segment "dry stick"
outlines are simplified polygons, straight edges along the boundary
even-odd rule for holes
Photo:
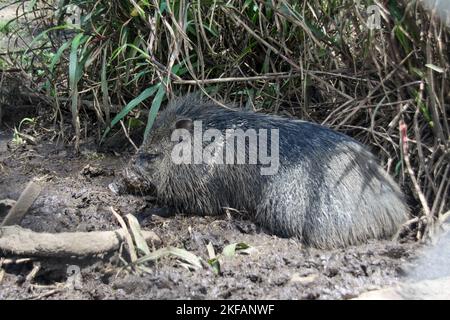
[[[427,217],[427,223],[432,224],[434,219],[430,216],[431,212],[425,197],[416,178],[414,171],[411,165],[409,156],[408,145],[407,131],[406,124],[402,121],[400,123],[400,131],[401,143],[403,152],[404,160],[409,175],[414,187],[416,193],[420,201],[425,212],[425,216]]]
[[[431,106],[431,115],[433,120],[433,124],[432,129],[434,133],[435,137],[439,137],[443,143],[447,140],[444,134],[439,117],[437,113],[438,108],[437,103],[438,98],[435,92],[434,72],[431,68],[427,68],[427,81],[428,85],[427,87],[429,95],[429,99]],[[435,26],[435,22],[433,21],[436,10],[436,6],[432,11],[431,21],[429,27],[427,35],[426,48],[426,58],[427,64],[433,64],[433,56],[431,40],[432,38],[432,34],[431,29]]]
[[[22,70],[20,69],[14,68],[10,68],[12,69],[6,69],[0,70],[0,73],[13,73],[22,72]],[[0,52],[0,56],[2,55]]]
[[[212,54],[215,55],[216,53],[212,47],[208,39],[203,26],[204,26],[202,18],[201,9],[201,1],[198,1],[197,4],[197,10],[195,10],[197,13],[197,21],[200,21],[200,23],[196,23],[196,26],[200,26],[199,28],[203,39],[206,45]]]
[[[302,69],[296,63],[286,56],[281,53],[280,51],[263,39],[255,32],[235,14],[231,14],[230,17],[243,27],[249,33],[256,39],[260,42],[265,46],[281,57],[284,60],[296,69],[298,70]],[[230,10],[225,10],[225,12]]]
[[[26,214],[31,206],[39,195],[42,189],[42,185],[36,181],[30,181],[25,189],[20,196],[18,200],[15,204],[10,210],[8,214],[4,219],[0,227],[8,226],[16,224],[20,224],[23,218]]]
[[[39,261],[38,261],[34,263],[33,262],[33,267],[32,269],[26,277],[26,282],[30,282],[34,279],[41,269],[41,265]]]
[[[3,263],[3,265],[6,265],[17,264],[21,264],[31,262],[35,260],[32,258],[20,258],[18,259],[14,258],[10,258],[8,259],[4,258],[2,262],[0,259],[0,269]]]
[[[122,228],[125,240],[128,246],[128,250],[130,255],[131,261],[134,262],[137,260],[137,256],[135,248],[133,243],[132,238],[129,232],[126,224],[122,217],[115,211],[113,207],[110,207],[110,209],[113,214],[118,221]]]
[[[301,73],[274,73],[272,74],[267,74],[258,76],[240,77],[235,77],[219,78],[199,80],[176,80],[172,82],[175,84],[191,85],[202,84],[214,84],[218,83],[237,82],[247,82],[251,81],[270,80],[275,79],[290,78],[296,76],[301,76]]]
[[[112,251],[118,249],[120,245],[126,238],[129,233],[125,230],[121,229],[110,231],[76,232],[50,233],[39,233],[17,226],[8,226],[4,227],[0,227],[0,251],[10,252],[16,255],[31,257],[53,257],[90,256]],[[146,241],[152,241],[159,243],[160,239],[154,232],[141,230],[142,234]]]
[[[142,235],[142,232],[138,221],[135,216],[131,214],[127,214],[126,216],[135,244],[136,242],[136,247],[141,250],[142,250],[145,255],[149,255],[150,254],[150,250],[147,244],[147,243]]]
[[[102,63],[102,82],[101,86],[102,98],[103,107],[105,115],[106,125],[106,126],[110,126],[111,124],[111,111],[110,100],[108,90],[107,79],[103,79],[103,74],[107,75],[106,74],[106,72],[107,48],[105,47],[103,52]]]
[[[266,80],[273,80],[289,78],[302,76],[302,73],[299,71],[289,71],[291,72],[286,72],[268,73],[256,76],[240,77],[228,77],[208,79],[196,80],[190,80],[176,79],[172,81],[175,84],[189,85],[206,84],[211,84],[233,82],[244,82]],[[367,82],[369,80],[360,78],[339,73],[321,71],[305,70],[303,71],[309,75],[328,75],[334,77],[350,79],[359,81],[363,81]]]
[[[342,125],[348,121],[359,109],[359,108],[363,106],[378,89],[383,86],[386,81],[390,79],[393,75],[397,73],[399,68],[404,64],[415,51],[413,51],[407,55],[400,63],[397,68],[393,70],[374,88],[370,91],[366,97],[359,102],[358,106],[339,123],[335,128],[336,129],[337,129]],[[335,112],[333,112],[323,121],[325,122],[329,119],[330,119],[332,115]]]
[[[425,174],[427,178],[430,182],[431,187],[436,195],[436,187],[433,182],[433,180],[430,173],[429,168],[426,164],[425,156],[424,156],[421,138],[421,133],[419,128],[419,124],[418,118],[420,114],[420,104],[423,100],[423,94],[425,85],[423,81],[419,86],[419,95],[417,100],[418,102],[413,118],[414,133],[416,138],[417,144],[417,149],[418,157],[420,162],[419,169],[421,165],[423,169],[424,167]],[[434,212],[432,206],[431,211]]]
[[[448,179],[448,175],[450,167],[449,163],[446,167],[446,168],[442,177],[442,180],[438,189],[435,193],[435,197],[434,202],[431,209],[431,214],[435,215],[439,217],[440,211],[438,208],[439,204],[441,200],[441,195],[444,195],[444,198],[447,193],[446,191],[449,183]],[[445,202],[445,199],[442,199],[442,202]],[[447,185],[445,188],[443,186]]]
[[[0,56],[10,55],[15,54],[22,54],[26,52],[31,52],[39,50],[43,50],[52,49],[52,47],[50,46],[43,46],[45,47],[33,48],[23,49],[19,50],[3,52],[0,52]],[[23,71],[22,69],[14,69],[18,71],[16,71],[14,72]],[[2,72],[1,69],[0,72]]]
[[[44,293],[27,297],[24,299],[31,300],[38,300],[43,298],[48,297],[54,294],[58,293],[62,291],[62,289],[54,289],[49,291],[48,291]]]
[[[17,132],[17,135],[28,143],[32,145],[37,145],[37,143],[36,138],[28,134],[22,133],[21,132]]]
[[[444,197],[443,196],[443,201],[441,201],[441,203],[439,207],[438,212],[440,219],[447,214],[450,213],[450,211],[449,210],[446,214],[442,214],[440,213],[444,210],[447,199]],[[447,184],[443,193],[444,195],[448,195],[449,188],[450,186],[450,182],[448,181],[447,180]],[[449,167],[450,165],[450,164],[448,165]],[[443,221],[445,220],[440,220]],[[450,220],[449,221],[450,223]]]
[[[411,226],[412,224],[417,223],[421,220],[422,220],[423,216],[422,218],[416,217],[413,218],[407,221],[401,225],[396,233],[392,238],[393,241],[398,241],[402,232]]]
[[[44,101],[45,103],[52,104],[52,101],[55,100],[59,103],[60,102],[66,103],[71,102],[71,98],[60,97],[56,98],[50,100],[46,95],[37,93],[22,93],[21,95],[24,97],[31,99],[36,99]],[[79,99],[80,104],[86,108],[95,111],[96,107],[95,106],[95,102],[93,101],[83,99]],[[121,105],[110,105],[112,114],[113,113],[119,113],[122,107]]]
[[[203,94],[204,94],[210,99],[218,105],[226,109],[230,109],[230,108],[221,102],[217,100],[211,96],[210,95],[202,85],[202,83],[203,79],[199,80],[194,70],[194,68],[190,60],[192,59],[184,59],[187,63],[187,69],[189,73],[194,80],[195,81],[195,85],[197,85]],[[184,48],[185,53],[186,51],[186,56],[189,57],[189,47],[190,49],[189,42],[190,42],[189,38],[181,38],[185,40],[184,42],[183,40]],[[204,76],[203,63],[202,65],[202,77]],[[183,51],[179,50],[177,54],[177,57],[179,53],[183,54]],[[199,57],[201,59],[202,59],[202,55],[200,50]],[[169,29],[169,33],[171,31],[170,27]],[[180,80],[182,79],[178,79],[176,80]],[[171,34],[173,33],[172,31]]]
[[[124,133],[129,142],[131,143],[135,150],[136,151],[138,151],[138,148],[130,137],[128,131],[125,126],[122,120],[120,120],[120,123],[122,127]]]
[[[307,72],[305,70],[290,59],[282,54],[272,46],[268,43],[262,39],[255,33],[246,25],[241,21],[241,22],[246,30],[254,36],[255,36],[257,40],[261,41],[261,43],[265,45],[276,53],[284,60],[297,70],[301,70],[303,72]],[[308,73],[311,77],[312,78],[321,83],[325,86],[330,90],[335,92],[342,96],[351,101],[355,100],[356,99],[352,97],[337,89],[333,86],[329,84],[325,81],[311,73]],[[238,19],[240,18],[235,17]]]
[[[16,0],[16,1],[9,3],[8,3],[5,5],[1,7],[0,6],[0,11],[6,8],[18,3],[22,1],[23,0]]]
[[[303,76],[298,70],[293,72],[285,73],[270,73],[258,76],[242,77],[235,77],[219,78],[199,80],[198,79],[192,80],[174,80],[173,83],[176,84],[189,85],[210,84],[232,82],[244,82],[266,80],[272,80],[288,78]],[[350,77],[342,74],[336,74],[317,71],[312,71],[304,70],[304,73],[308,74],[312,78],[326,86],[329,89],[335,92],[349,100],[353,101],[354,98],[335,88],[314,74],[322,74],[333,75],[337,77],[350,78],[355,79],[359,78]]]

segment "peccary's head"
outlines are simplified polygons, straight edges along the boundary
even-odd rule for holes
[[[185,99],[181,105],[177,99],[159,114],[149,135],[125,169],[122,175],[124,179],[126,189],[140,193],[153,194],[157,193],[160,185],[175,182],[167,180],[173,179],[176,174],[175,170],[181,171],[180,167],[175,169],[171,156],[174,146],[180,142],[179,140],[173,140],[172,135],[175,129],[184,129],[191,131],[193,126],[192,111],[197,108],[200,101],[192,99]]]
[[[230,165],[223,163],[205,162],[203,147],[212,145],[217,146],[217,150],[223,150],[223,141],[219,138],[212,141],[197,141],[199,131],[203,133],[210,129],[214,129],[223,133],[229,127],[247,125],[250,116],[246,113],[236,117],[235,111],[224,109],[212,102],[202,100],[195,96],[188,96],[180,99],[171,101],[167,108],[160,112],[148,137],[123,173],[124,190],[131,192],[156,196],[159,204],[167,205],[180,211],[202,214],[217,214],[221,212],[223,207],[242,208],[248,211],[254,211],[263,187],[261,180],[265,178],[260,175],[257,165]],[[226,157],[218,151],[218,156]],[[194,127],[198,123],[202,124],[198,127]]]

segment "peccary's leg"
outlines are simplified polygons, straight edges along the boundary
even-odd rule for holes
[[[174,208],[168,207],[155,207],[151,208],[148,208],[145,210],[135,215],[139,222],[140,222],[144,221],[154,215],[165,218],[171,217],[175,216],[176,212]]]

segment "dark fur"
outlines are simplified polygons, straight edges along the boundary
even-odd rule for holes
[[[362,243],[369,239],[380,239],[392,236],[406,219],[408,210],[398,186],[378,164],[375,158],[359,143],[347,136],[317,124],[256,113],[230,110],[191,97],[187,97],[173,102],[159,115],[148,141],[141,147],[137,157],[127,169],[126,174],[142,179],[143,185],[155,187],[159,204],[171,206],[182,212],[206,215],[222,214],[224,207],[235,208],[246,212],[260,224],[275,234],[287,237],[298,237],[305,244],[321,248],[333,248]],[[258,165],[176,165],[171,160],[171,153],[174,143],[170,139],[176,121],[181,119],[203,120],[203,130],[215,128],[223,131],[234,126],[243,129],[279,129],[280,139],[280,167],[277,175],[271,176],[261,176]]]

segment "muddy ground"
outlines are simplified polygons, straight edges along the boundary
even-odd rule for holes
[[[325,251],[302,247],[298,241],[270,235],[256,225],[236,213],[215,217],[184,216],[164,217],[148,214],[154,206],[150,200],[140,196],[127,195],[117,196],[107,188],[130,157],[128,152],[98,151],[94,143],[83,141],[81,154],[75,155],[72,146],[59,142],[56,133],[60,128],[54,129],[50,123],[42,123],[44,118],[31,114],[37,120],[36,124],[25,124],[20,130],[36,138],[36,145],[28,143],[19,146],[14,143],[12,128],[28,113],[13,112],[9,109],[4,116],[15,114],[15,119],[8,119],[0,131],[0,199],[17,199],[28,182],[34,177],[45,177],[45,187],[22,222],[21,226],[40,232],[112,230],[120,227],[110,210],[111,206],[122,215],[132,213],[139,217],[143,229],[153,230],[163,241],[158,247],[173,246],[187,250],[208,261],[207,244],[211,242],[216,252],[221,252],[226,245],[242,241],[253,248],[249,254],[239,254],[222,262],[220,275],[208,267],[198,270],[189,270],[176,258],[167,257],[149,265],[149,272],[141,275],[123,272],[118,273],[128,258],[124,251],[98,257],[88,257],[81,259],[41,259],[31,262],[3,265],[3,278],[0,271],[0,299],[350,299],[365,291],[385,287],[400,281],[417,256],[419,244],[409,241],[403,243],[387,241],[374,241],[369,244],[330,251]],[[64,285],[67,279],[67,269],[76,266],[81,268],[81,285],[69,287]],[[26,277],[38,262],[42,268],[30,281]],[[12,256],[0,252],[0,258]]]

